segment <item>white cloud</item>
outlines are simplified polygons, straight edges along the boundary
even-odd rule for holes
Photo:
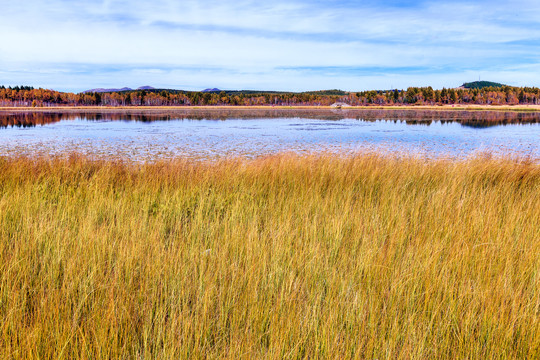
[[[197,88],[212,86],[227,88],[260,88],[294,90],[329,88],[360,89],[415,85],[454,86],[471,78],[464,78],[482,70],[491,81],[498,77],[510,83],[525,81],[532,85],[540,84],[540,74],[531,72],[540,61],[540,48],[535,42],[540,36],[540,6],[534,1],[425,2],[409,7],[384,6],[382,2],[362,6],[350,1],[309,2],[293,1],[256,2],[251,0],[225,1],[166,0],[144,1],[106,0],[101,2],[54,0],[47,2],[29,0],[3,4],[0,22],[9,33],[0,44],[0,83],[25,83],[65,89],[81,90],[88,87],[148,84],[156,86],[171,87],[176,84]],[[344,67],[334,73],[327,71],[315,71],[319,67]],[[362,67],[379,69],[372,74],[354,70]],[[415,68],[414,73],[403,68]]]

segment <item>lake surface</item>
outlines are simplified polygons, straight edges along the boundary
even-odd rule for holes
[[[73,151],[104,157],[118,156],[138,160],[147,160],[180,156],[195,158],[212,158],[228,156],[257,156],[282,152],[310,153],[323,151],[339,153],[347,153],[370,150],[426,157],[463,157],[486,152],[496,155],[517,155],[540,159],[540,113],[394,110],[396,111],[368,110],[205,110],[132,112],[68,113],[42,112],[38,113],[0,112],[0,156],[14,153],[35,154],[63,154]]]

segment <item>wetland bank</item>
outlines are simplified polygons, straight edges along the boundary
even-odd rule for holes
[[[431,112],[421,114],[382,112],[270,112],[270,115],[205,111],[196,116],[192,113],[50,113],[46,116],[15,112],[0,116],[0,250],[0,358],[504,358],[538,358],[540,351],[540,166],[538,162],[538,117],[534,114]],[[144,137],[141,150],[186,142],[197,157],[175,152],[163,156],[129,147],[130,130]],[[493,153],[463,145],[463,138],[473,144],[488,136],[495,144]],[[211,132],[220,134],[213,146],[216,154],[228,148],[225,157],[205,152]],[[89,143],[61,143],[62,138],[76,134]],[[422,141],[437,155],[416,152]],[[40,132],[51,134],[50,141],[35,140]],[[95,147],[116,138],[108,151]],[[394,141],[390,147],[380,146],[380,137]],[[58,144],[53,154],[42,150]],[[356,149],[359,138],[369,140]]]

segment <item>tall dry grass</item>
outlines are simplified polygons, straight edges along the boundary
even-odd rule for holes
[[[464,161],[391,159],[371,154],[349,157],[281,155],[257,160],[240,159],[206,163],[179,160],[143,165],[118,162],[98,162],[73,155],[69,160],[10,157],[0,159],[0,359],[223,358],[401,358],[422,359],[449,358],[540,358],[540,167],[532,163],[480,158]]]

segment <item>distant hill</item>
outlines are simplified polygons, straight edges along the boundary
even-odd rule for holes
[[[206,93],[217,93],[223,91],[228,95],[259,95],[270,94],[274,95],[287,94],[297,94],[320,95],[337,95],[341,96],[349,94],[348,92],[341,90],[334,89],[330,90],[308,91],[304,92],[284,91],[279,91],[257,90],[223,90],[216,88],[211,88],[200,91]]]
[[[304,94],[322,96],[330,95],[331,96],[341,96],[349,94],[345,91],[336,89],[302,92],[280,91],[252,90],[224,90],[217,88],[208,88],[199,92],[203,93],[219,93],[223,91],[228,95],[242,95],[249,96],[269,94]],[[155,88],[151,86],[141,86],[140,88],[134,89],[128,87],[120,88],[97,88],[84,91],[82,93],[100,93],[123,92],[129,92],[142,91],[142,90],[155,93],[165,91],[172,93],[189,92],[198,92],[196,91],[190,91],[171,89],[165,89]]]
[[[312,91],[304,92],[305,94],[314,95],[326,95],[341,96],[346,95],[349,93],[347,92],[342,90],[336,89],[332,89],[330,90],[326,90]]]
[[[481,89],[487,87],[501,87],[506,86],[506,85],[499,83],[487,81],[476,81],[474,82],[464,83],[461,87],[468,89]]]
[[[82,92],[84,93],[98,93],[113,92],[130,91],[133,89],[126,87],[118,89],[119,88],[109,88],[111,89],[101,88],[92,89],[88,90]]]
[[[98,93],[115,92],[134,91],[134,90],[128,87],[125,87],[121,88],[99,88],[87,90],[82,93]],[[137,90],[155,90],[155,88],[150,86],[142,86],[136,89]]]

